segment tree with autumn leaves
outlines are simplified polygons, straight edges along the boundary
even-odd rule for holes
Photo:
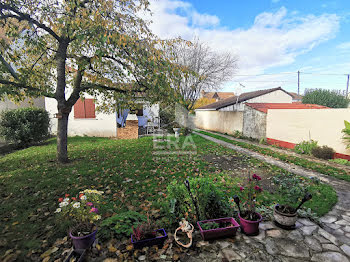
[[[147,23],[138,15],[148,11],[149,4],[147,0],[67,0],[60,1],[50,0],[0,0],[0,24],[4,31],[4,36],[1,40],[0,71],[0,97],[5,95],[15,99],[20,99],[26,96],[36,97],[41,96],[53,98],[57,101],[58,114],[57,143],[57,155],[60,162],[68,162],[67,141],[68,117],[74,105],[83,93],[88,93],[95,96],[103,97],[104,102],[114,100],[121,96],[126,100],[141,93],[152,101],[167,96],[174,90],[168,80],[183,75],[177,70],[185,70],[179,68],[163,55],[164,46],[169,42],[159,40],[148,28]]]

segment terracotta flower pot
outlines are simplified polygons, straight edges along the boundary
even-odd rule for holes
[[[80,237],[74,236],[72,235],[72,231],[69,232],[69,234],[72,240],[74,248],[77,249],[86,249],[88,248],[94,243],[97,231],[97,228],[96,230],[91,233],[91,234],[84,236]]]
[[[258,235],[259,233],[259,224],[262,220],[262,217],[259,213],[255,213],[258,215],[259,219],[255,221],[248,220],[244,219],[240,216],[240,213],[238,213],[238,216],[240,220],[241,230],[244,234],[249,235]]]
[[[296,212],[292,214],[287,213],[283,213],[278,210],[280,206],[280,205],[277,204],[274,208],[274,212],[273,214],[274,218],[277,223],[277,225],[281,225],[283,227],[287,227],[291,228],[294,227],[297,219],[297,212]]]

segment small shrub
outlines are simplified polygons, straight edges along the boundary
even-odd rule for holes
[[[181,135],[186,136],[192,133],[192,129],[186,127],[182,127],[180,131]]]
[[[128,212],[123,212],[108,218],[103,221],[99,230],[99,234],[101,235],[102,239],[107,239],[116,238],[120,239],[124,237],[129,237],[133,232],[133,227],[138,227],[138,225],[142,223],[147,221],[147,217],[137,212],[133,211],[126,211]]]
[[[200,220],[209,219],[213,219],[227,216],[230,211],[229,199],[224,194],[223,186],[219,181],[214,182],[212,179],[199,177],[190,179],[189,180],[191,191],[195,199],[196,199],[199,210]],[[184,181],[172,181],[167,188],[167,197],[170,207],[171,205],[170,211],[174,221],[172,222],[177,223],[180,219],[185,217],[188,221],[194,222],[198,220],[196,216],[195,207],[183,182]]]
[[[295,152],[301,154],[306,154],[311,155],[311,152],[313,148],[317,147],[317,141],[311,140],[309,141],[303,141],[300,143],[296,144],[295,148],[294,149]]]
[[[48,112],[46,110],[39,108],[18,108],[20,109],[9,110],[5,111],[0,114],[0,136],[3,136],[6,141],[9,142],[15,143],[21,146],[27,146],[33,143],[41,142],[48,138],[49,134],[49,129],[50,121]]]
[[[243,138],[243,133],[237,130],[236,130],[233,135],[235,138]]]
[[[323,147],[318,146],[312,149],[312,155],[318,158],[328,160],[328,159],[332,159],[334,155],[335,151],[331,148],[327,146],[321,146]]]
[[[338,158],[336,159],[332,159],[329,161],[339,164],[346,165],[350,165],[350,161],[349,161],[345,159],[342,159]]]
[[[288,205],[292,207],[296,207],[296,205],[302,198],[304,196],[306,192],[310,191],[310,184],[302,177],[300,177],[290,173],[283,173],[273,177],[273,182],[277,187],[276,191],[277,191],[279,195],[282,195],[284,199],[282,204],[284,205]]]

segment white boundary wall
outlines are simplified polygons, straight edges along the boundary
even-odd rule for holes
[[[346,149],[346,142],[342,139],[343,135],[342,131],[344,128],[344,120],[350,121],[350,109],[269,109],[267,115],[266,137],[269,138],[292,143],[298,143],[302,141],[312,139],[318,141],[319,146],[325,145],[333,148],[338,153],[350,155],[350,149]]]
[[[236,112],[214,111],[207,111],[197,110],[196,115],[195,124],[197,128],[224,133],[230,134],[234,134],[235,131],[239,131],[242,132],[243,128],[243,112]]]

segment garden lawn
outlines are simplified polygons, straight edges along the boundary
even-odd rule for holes
[[[101,209],[101,214],[104,218],[123,211],[132,210],[146,214],[148,211],[151,215],[164,212],[161,207],[165,205],[166,197],[166,186],[174,179],[182,183],[188,177],[204,176],[214,179],[224,180],[228,195],[236,193],[243,178],[220,167],[210,164],[205,160],[205,156],[212,155],[219,155],[244,158],[247,165],[257,172],[272,175],[276,175],[286,172],[278,168],[240,154],[234,151],[211,142],[196,135],[192,135],[197,148],[197,155],[191,155],[172,154],[170,158],[166,155],[153,155],[160,150],[155,148],[151,137],[134,140],[113,140],[105,138],[79,137],[69,138],[68,145],[69,156],[72,161],[68,164],[63,165],[56,162],[56,142],[52,139],[45,145],[32,147],[6,155],[0,159],[0,190],[1,194],[0,211],[0,231],[2,235],[0,242],[0,258],[9,249],[21,250],[21,257],[33,254],[41,255],[56,239],[65,236],[67,228],[62,227],[65,223],[56,220],[54,212],[58,205],[57,199],[67,193],[74,197],[81,191],[87,188],[93,188],[104,191],[105,200]],[[329,186],[306,179],[310,185],[314,198],[305,205],[319,215],[323,215],[330,210],[337,200],[335,191]],[[284,196],[265,190],[260,202],[269,205],[282,200]],[[163,151],[173,152],[178,150],[172,147]],[[185,142],[183,136],[180,141]]]
[[[232,144],[257,152],[264,155],[270,156],[285,162],[294,164],[311,170],[343,180],[350,182],[350,175],[344,170],[324,164],[311,161],[304,158],[300,157],[293,156],[281,153],[268,148],[263,148],[256,145],[251,144],[229,139],[224,137],[219,134],[215,134],[203,131],[197,131],[200,133],[223,141]]]

